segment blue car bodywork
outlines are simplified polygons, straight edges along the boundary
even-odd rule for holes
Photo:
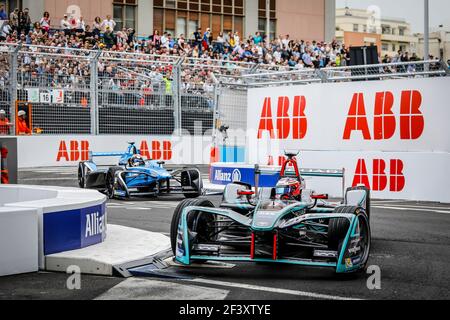
[[[187,198],[195,198],[201,195],[203,186],[201,172],[195,168],[187,168],[179,170],[169,171],[163,167],[164,162],[151,160],[143,161],[142,165],[136,166],[130,166],[129,162],[135,155],[140,155],[140,151],[135,147],[134,143],[130,143],[126,152],[94,153],[90,153],[90,160],[79,164],[78,175],[78,180],[80,188],[95,189],[105,192],[110,198],[128,198],[134,196],[157,196],[165,194],[182,194]],[[106,169],[100,169],[93,160],[95,157],[118,157],[120,158],[117,166]]]
[[[301,200],[281,200],[274,197],[274,189],[254,189],[248,184],[233,182],[226,187],[222,203],[218,209],[209,201],[200,199],[183,201],[175,211],[172,223],[171,242],[176,261],[184,265],[206,261],[254,262],[288,264],[332,268],[338,273],[353,273],[365,269],[369,258],[371,242],[370,219],[370,191],[364,187],[349,188],[345,192],[344,202],[334,203],[326,201],[328,195],[317,195],[309,190],[304,190]]]

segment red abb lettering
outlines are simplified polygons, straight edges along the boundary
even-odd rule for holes
[[[163,159],[164,161],[168,161],[172,160],[173,153],[172,150],[172,143],[169,141],[164,141],[163,144]]]
[[[365,140],[370,140],[371,138],[370,132],[367,119],[366,114],[364,99],[363,93],[356,93],[353,97],[345,127],[343,139],[346,140],[350,140],[352,131],[361,131]]]
[[[84,140],[80,141],[73,140],[69,142],[69,149],[65,141],[60,141],[59,146],[58,154],[56,157],[56,161],[59,162],[62,160],[69,162],[81,161],[85,161],[89,160],[89,141]]]
[[[374,140],[386,140],[392,138],[395,133],[396,127],[396,121],[395,116],[392,110],[394,102],[394,95],[390,92],[379,92],[376,94],[375,105],[374,130]]]
[[[375,159],[373,163],[373,177],[372,190],[375,191],[382,191],[386,189],[387,185],[387,176],[385,170],[386,172],[386,163],[384,160],[380,159]]]
[[[155,160],[160,160],[162,157],[161,143],[158,141],[153,141],[152,144],[152,159]]]
[[[401,129],[401,140],[415,140],[421,137],[424,130],[424,118],[420,110],[422,102],[422,97],[419,91],[403,91],[401,99],[401,115],[400,119]]]
[[[79,146],[79,145],[78,141],[70,141],[70,161],[75,162],[73,161],[78,161],[80,157]]]
[[[305,138],[307,131],[307,118],[305,113],[306,107],[306,98],[303,96],[295,96],[293,104],[293,112],[291,117],[290,110],[290,101],[289,97],[284,96],[278,98],[277,116],[276,123],[276,129],[275,131],[271,105],[271,97],[265,98],[262,112],[259,124],[258,133],[258,139],[262,139],[263,132],[268,132],[271,139],[287,140],[291,135],[291,130],[293,131],[292,138],[298,140]]]
[[[397,159],[393,160],[391,160],[390,165],[390,191],[393,192],[399,192],[403,190],[405,186],[405,178],[403,173],[404,165],[402,161]]]
[[[84,140],[82,141],[81,142],[81,161],[88,161],[89,159],[89,151],[90,145],[88,141]]]
[[[147,141],[143,140],[140,145],[140,155],[145,158],[149,160],[151,158]]]
[[[306,98],[303,96],[296,96],[294,99],[293,122],[293,139],[300,140],[304,138],[305,138],[307,131],[307,119],[305,114],[306,104]]]
[[[359,159],[357,165],[353,182],[352,186],[364,185],[368,188],[370,189],[370,184],[366,164],[364,159]]]
[[[69,155],[65,141],[61,141],[59,146],[59,150],[57,156],[57,162],[60,162],[64,157],[65,161],[70,161]]]
[[[277,134],[278,132],[277,138],[280,139],[286,139],[289,137],[290,129],[289,107],[289,98],[287,97],[279,97],[278,102],[277,123]]]
[[[400,110],[400,138],[403,140],[415,140],[420,138],[424,131],[425,123],[423,115],[420,110],[422,103],[422,94],[418,91],[403,91],[401,95]],[[396,118],[394,112],[392,111],[394,103],[394,95],[389,92],[376,92],[374,112],[374,140],[388,140],[392,138],[396,131]],[[353,98],[345,126],[343,140],[350,140],[353,131],[361,131],[365,140],[371,140],[365,106],[364,97],[362,93],[356,93]]]
[[[353,182],[353,186],[363,185],[374,191],[385,191],[388,183],[388,178],[386,172],[386,162],[382,159],[373,159],[373,171],[372,188],[371,188],[368,170],[367,169],[365,159],[359,159],[356,168]],[[405,177],[403,173],[404,165],[401,160],[396,159],[390,161],[389,182],[389,192],[400,192],[404,189],[406,181]]]
[[[258,139],[262,139],[262,133],[267,130],[270,134],[270,138],[273,139],[275,138],[274,132],[274,128],[272,120],[271,98],[267,97],[264,101],[263,110],[261,116],[258,133]]]
[[[85,161],[89,159],[89,141],[81,141],[81,142],[73,140],[69,142],[69,150],[65,141],[61,141],[59,146],[59,150],[57,156],[57,162],[64,160],[68,162]]]

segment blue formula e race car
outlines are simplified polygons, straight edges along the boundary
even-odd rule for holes
[[[79,163],[78,174],[78,181],[80,188],[95,189],[105,193],[110,198],[125,199],[135,196],[157,196],[164,195],[181,194],[188,198],[196,198],[203,194],[203,183],[201,174],[199,170],[195,168],[188,168],[172,171],[166,170],[163,166],[165,163],[161,161],[144,160],[134,143],[130,143],[126,152],[98,153],[90,153],[91,160]],[[104,170],[98,168],[93,159],[96,157],[120,157],[118,165]]]
[[[171,242],[176,261],[184,265],[189,265],[196,262],[215,261],[274,263],[333,268],[338,274],[355,273],[366,269],[371,245],[370,214],[370,191],[364,187],[346,189],[344,201],[340,203],[328,203],[328,195],[317,194],[305,188],[305,182],[293,155],[288,155],[289,159],[281,169],[277,185],[272,188],[258,188],[258,176],[263,172],[255,167],[255,189],[246,184],[235,182],[226,187],[221,205],[217,209],[210,201],[203,199],[184,200],[175,210],[171,227]]]

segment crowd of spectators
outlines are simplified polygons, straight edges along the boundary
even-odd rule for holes
[[[183,57],[189,65],[201,64],[208,66],[203,68],[184,68],[181,75],[183,91],[212,91],[214,74],[219,69],[224,75],[238,76],[242,70],[253,64],[260,64],[266,69],[283,70],[298,70],[345,66],[349,65],[350,57],[348,47],[335,41],[330,43],[313,41],[294,40],[288,35],[280,36],[270,41],[259,32],[245,38],[236,31],[219,33],[215,38],[209,28],[205,30],[199,29],[188,37],[181,35],[177,38],[167,32],[160,33],[157,29],[152,35],[140,38],[132,28],[123,28],[118,31],[118,26],[111,16],[104,18],[96,17],[92,25],[88,25],[82,17],[76,18],[65,15],[61,21],[54,22],[48,12],[44,13],[39,21],[32,23],[28,9],[21,10],[16,9],[8,15],[2,5],[0,11],[0,20],[4,21],[0,28],[0,42],[52,47],[62,52],[73,49],[101,50],[107,56],[119,53],[126,58],[128,53],[136,60],[136,54],[143,54],[138,59],[145,60],[145,55],[152,55],[152,59],[162,63],[145,67],[120,63],[99,64],[99,77],[105,79],[110,88],[141,87],[152,89],[156,83],[166,91],[170,90],[172,71],[169,67],[171,57]],[[43,56],[38,58],[27,55],[20,64],[20,75],[28,82],[38,80],[45,85],[54,87],[75,86],[83,87],[88,85],[90,74],[89,65],[84,61],[62,59],[58,61],[50,57]],[[399,52],[397,57],[384,57],[382,62],[410,61],[418,60],[417,56]],[[7,77],[8,69],[5,62],[3,69],[0,66],[0,82]],[[41,51],[38,47],[29,50]]]

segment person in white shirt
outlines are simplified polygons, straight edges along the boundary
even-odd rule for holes
[[[11,25],[10,27],[9,21],[5,21],[3,25],[0,30],[0,39],[3,41],[7,39],[7,38],[12,32],[13,31]]]
[[[76,24],[76,28],[77,30],[85,32],[86,30],[86,24],[82,16],[79,16],[81,17],[77,20]]]
[[[167,48],[168,50],[170,43],[170,41],[169,36],[167,32],[165,32],[161,38],[161,45],[163,48]]]
[[[69,15],[65,14],[63,19],[61,21],[60,25],[62,30],[66,31],[70,31],[72,27],[72,26],[68,18],[68,16]]]
[[[236,31],[234,35],[234,38],[235,46],[238,47],[240,46],[240,41],[239,32]]]
[[[110,30],[114,31],[115,27],[116,27],[116,23],[109,14],[108,16],[107,14],[107,18],[103,21],[102,26],[104,31],[109,27]]]
[[[286,35],[284,39],[280,42],[282,42],[282,45],[284,50],[288,50],[289,49],[290,37],[289,35]]]
[[[41,28],[46,32],[48,33],[50,29],[51,25],[50,15],[49,12],[44,12],[43,16],[40,21]]]

